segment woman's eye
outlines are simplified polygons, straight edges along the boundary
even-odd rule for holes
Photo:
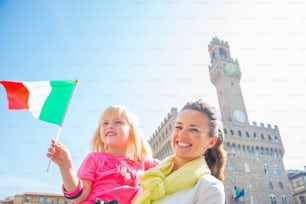
[[[120,121],[116,121],[115,124],[122,124],[122,122]]]
[[[104,122],[103,125],[104,126],[108,125],[109,123],[108,122]]]
[[[180,126],[176,126],[173,128],[178,129],[182,129],[182,127]]]
[[[194,128],[193,128],[188,129],[192,132],[199,132],[199,130]]]

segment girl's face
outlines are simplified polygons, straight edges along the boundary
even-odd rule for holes
[[[102,141],[107,145],[109,150],[113,149],[117,149],[119,153],[120,152],[124,152],[127,148],[127,145],[130,133],[130,127],[126,119],[122,116],[118,116],[110,115],[109,117],[105,118],[101,121],[100,136]]]
[[[172,134],[172,145],[176,160],[182,165],[190,161],[198,158],[203,156],[207,149],[213,147],[217,140],[216,136],[213,137],[209,136],[210,129],[208,125],[209,121],[208,117],[204,114],[198,111],[188,109],[181,112],[177,117],[174,130]]]

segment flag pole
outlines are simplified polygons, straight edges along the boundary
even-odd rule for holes
[[[56,139],[55,137],[55,141],[58,141],[59,138],[62,130],[62,126],[67,112],[69,106],[73,95],[74,93],[75,88],[78,82],[77,78],[75,81],[75,84],[73,88],[72,93],[68,102],[67,108],[66,109],[64,113],[63,119],[58,129]],[[51,164],[52,159],[49,159],[48,165],[46,171],[47,173],[49,169]]]

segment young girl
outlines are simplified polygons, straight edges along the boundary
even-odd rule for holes
[[[69,152],[62,144],[52,139],[51,145],[48,149],[47,156],[58,165],[62,177],[63,183],[62,190],[66,198],[71,199],[76,203],[88,203],[92,204],[98,200],[101,203],[110,203],[129,204],[139,189],[139,179],[144,171],[157,165],[157,160],[152,159],[151,154],[151,150],[147,141],[143,136],[139,128],[136,116],[125,108],[121,106],[111,106],[102,113],[98,126],[93,136],[92,145],[93,152],[89,153],[81,165],[76,175]]]

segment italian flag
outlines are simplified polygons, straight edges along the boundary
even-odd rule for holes
[[[56,81],[41,81],[27,82],[5,81],[0,81],[0,82],[4,87],[7,95],[8,107],[9,110],[29,110],[35,118],[47,122],[55,124],[61,126],[68,106],[74,90],[77,80],[60,80]]]

